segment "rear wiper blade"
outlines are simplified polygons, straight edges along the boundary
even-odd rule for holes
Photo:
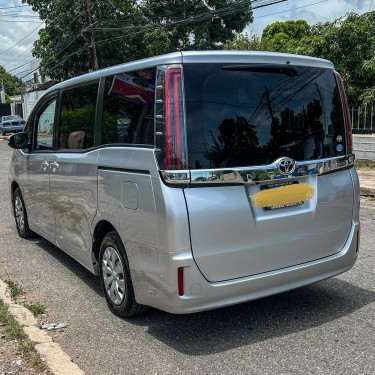
[[[222,66],[222,70],[243,71],[270,73],[283,74],[288,76],[293,77],[298,75],[298,71],[295,66],[279,64],[241,64],[239,65],[228,65]]]

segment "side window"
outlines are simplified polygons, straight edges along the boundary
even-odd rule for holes
[[[69,149],[76,150],[89,148],[94,146],[94,138],[95,118],[98,84],[96,83],[70,89],[63,92],[62,94],[59,136],[59,149]]]
[[[56,99],[53,99],[38,115],[37,121],[36,136],[36,150],[49,150],[53,148],[53,136],[54,122],[56,103]]]
[[[154,121],[153,117],[155,82],[155,68],[122,73],[112,76],[106,78],[105,90],[103,104],[102,133],[102,144],[113,144],[120,143],[154,145]]]

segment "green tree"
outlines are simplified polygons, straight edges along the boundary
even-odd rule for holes
[[[267,26],[264,30],[261,39],[255,36],[253,38],[237,36],[232,40],[227,42],[225,48],[229,49],[252,50],[264,50],[300,54],[323,58],[332,61],[337,71],[342,75],[350,104],[375,105],[375,10],[361,15],[350,13],[332,22],[321,23],[311,26],[304,20],[295,21],[277,22]]]
[[[104,68],[115,64],[178,50],[221,49],[227,39],[233,38],[235,32],[241,32],[248,23],[252,22],[251,2],[244,0],[111,0],[105,1],[91,0],[92,27],[94,31],[98,58],[100,68]],[[39,39],[34,44],[33,55],[41,59],[40,70],[43,75],[47,75],[54,79],[66,79],[87,71],[90,67],[84,37],[85,24],[82,4],[81,0],[23,0],[23,2],[30,4],[33,10],[37,11],[46,24],[39,32]]]
[[[17,77],[16,76],[6,72],[5,68],[2,66],[0,66],[0,86],[2,81],[3,82],[6,95],[12,96],[13,95],[21,94],[22,90],[22,80]],[[1,85],[0,88],[1,90]]]
[[[264,44],[274,51],[287,52],[293,51],[299,44],[301,40],[309,36],[311,32],[311,28],[309,24],[304,20],[300,20],[294,21],[290,20],[285,22],[276,22],[272,24],[267,26],[263,31],[262,36],[262,40]]]

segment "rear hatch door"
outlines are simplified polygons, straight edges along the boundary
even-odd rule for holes
[[[344,169],[321,175],[323,160],[329,160],[345,159],[345,128],[339,91],[333,70],[328,67],[320,67],[263,65],[207,64],[202,65],[184,64],[184,71],[187,135],[189,167],[193,176],[191,187],[184,190],[189,214],[192,250],[197,265],[208,281],[222,281],[272,271],[329,256],[342,250],[350,231],[353,205],[353,189],[349,171]],[[289,198],[274,205],[275,200],[259,204],[260,193],[268,190],[268,197],[278,198],[287,185]],[[294,170],[285,172],[279,160],[297,161]],[[297,202],[293,201],[293,196],[304,186],[310,191]],[[312,168],[300,168],[305,163],[311,163]]]

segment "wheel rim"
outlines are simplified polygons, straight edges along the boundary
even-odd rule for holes
[[[19,196],[17,196],[15,200],[15,204],[14,205],[15,209],[15,213],[16,221],[18,227],[21,232],[23,232],[25,227],[24,215],[24,211],[22,202]]]
[[[124,268],[119,254],[115,248],[111,247],[107,247],[103,253],[102,266],[102,271],[104,284],[106,293],[110,300],[113,304],[117,305],[121,304],[124,299],[125,291]]]

